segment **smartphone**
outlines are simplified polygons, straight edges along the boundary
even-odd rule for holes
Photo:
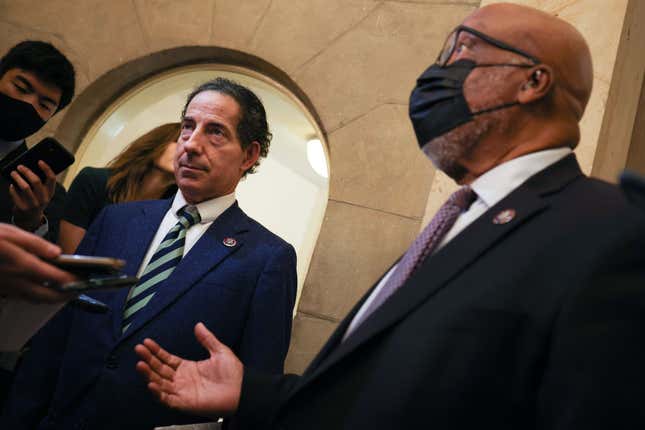
[[[64,284],[55,288],[60,291],[65,292],[84,292],[94,290],[101,290],[123,288],[134,286],[139,281],[138,277],[125,275],[117,275],[113,276],[106,276],[94,277],[84,280],[76,281]]]
[[[41,181],[45,181],[45,174],[38,165],[39,160],[46,162],[54,172],[55,174],[59,174],[72,164],[75,160],[74,156],[54,138],[50,137],[46,137],[37,144],[14,159],[2,169],[1,173],[4,178],[13,183],[13,181],[10,175],[12,171],[16,170],[19,165],[23,165],[28,168],[40,177]]]
[[[49,261],[54,265],[64,270],[72,273],[81,275],[102,274],[114,274],[123,269],[126,263],[125,260],[108,257],[102,257],[78,255],[61,254],[56,258]]]

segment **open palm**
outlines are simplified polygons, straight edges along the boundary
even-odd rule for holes
[[[137,363],[137,369],[148,379],[148,387],[160,401],[170,407],[201,416],[215,418],[233,413],[237,408],[239,403],[243,372],[243,365],[230,349],[217,340],[215,336],[201,323],[195,325],[195,335],[198,340],[210,353],[210,357],[202,361],[185,360],[169,353],[151,339],[145,339],[143,343],[136,346],[135,350],[142,360]]]

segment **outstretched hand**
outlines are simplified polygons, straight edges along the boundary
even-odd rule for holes
[[[168,352],[151,339],[145,339],[143,343],[136,345],[135,350],[142,360],[137,363],[136,369],[148,379],[148,388],[164,405],[200,416],[215,418],[235,412],[239,404],[243,373],[243,365],[230,349],[219,341],[201,322],[195,326],[195,337],[210,352],[210,357],[202,361],[192,361],[183,359]]]

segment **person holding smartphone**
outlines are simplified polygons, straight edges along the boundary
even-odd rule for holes
[[[75,71],[69,60],[51,44],[40,41],[25,41],[13,46],[0,61],[0,169],[8,164],[27,150],[25,139],[39,130],[57,113],[67,106],[74,95],[75,81]],[[37,165],[45,175],[42,181],[37,173],[20,164],[11,174],[13,183],[0,178],[0,222],[10,223],[52,241],[57,240],[58,224],[62,210],[65,192],[64,188],[56,182],[56,176],[46,161],[42,160]]]
[[[41,240],[38,236],[54,242],[57,238],[59,220],[62,212],[65,190],[56,180],[56,176],[48,164],[41,160],[38,164],[46,179],[41,180],[37,172],[20,165],[11,174],[13,183],[0,177],[0,224],[0,249],[0,296],[18,296],[34,301],[64,301],[71,297],[48,290],[43,282],[63,283],[69,275],[38,259],[60,253],[58,248]],[[24,41],[11,48],[0,60],[0,170],[28,150],[25,139],[39,130],[57,113],[69,104],[74,94],[75,84],[75,71],[69,60],[51,44],[40,41]],[[0,408],[4,402],[5,394],[11,383],[13,367],[18,356],[18,351],[0,351]],[[0,302],[0,313],[8,314],[14,302],[4,297]]]
[[[19,297],[31,302],[42,303],[53,303],[66,301],[71,298],[73,294],[63,293],[45,285],[48,284],[56,284],[61,285],[75,280],[75,276],[45,261],[57,257],[62,252],[59,247],[35,235],[8,224],[0,223],[0,275],[2,279],[0,286],[0,297]]]

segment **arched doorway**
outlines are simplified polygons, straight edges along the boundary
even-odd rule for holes
[[[64,184],[68,187],[78,171],[87,166],[103,167],[126,146],[139,136],[162,123],[178,121],[188,93],[199,84],[218,76],[232,79],[252,89],[263,100],[273,138],[268,157],[263,161],[257,173],[249,176],[240,183],[237,190],[238,203],[248,214],[293,245],[298,256],[299,294],[305,278],[323,219],[328,199],[328,165],[324,137],[313,116],[297,96],[269,77],[245,67],[223,64],[198,64],[170,69],[148,77],[120,95],[98,114],[76,148],[76,162],[67,173]]]

